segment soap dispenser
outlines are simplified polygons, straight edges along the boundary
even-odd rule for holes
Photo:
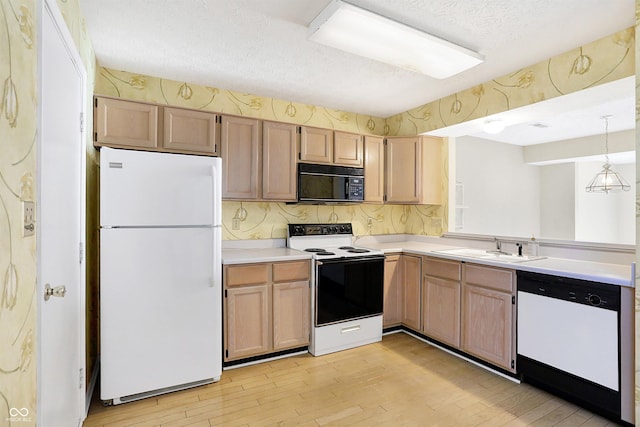
[[[530,256],[538,256],[539,250],[539,244],[536,240],[535,236],[532,235],[531,239],[528,245],[529,253]]]

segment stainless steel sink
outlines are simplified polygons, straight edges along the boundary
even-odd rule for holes
[[[503,253],[499,253],[495,251],[487,251],[479,249],[463,248],[453,249],[434,251],[436,252],[458,256],[494,261],[512,263],[518,263],[547,258],[540,256],[532,256],[526,255],[520,256],[512,254]]]

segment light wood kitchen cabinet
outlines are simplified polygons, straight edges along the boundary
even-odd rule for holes
[[[456,348],[460,347],[461,267],[461,263],[456,261],[443,260],[425,257],[422,264],[424,274],[422,295],[423,299],[422,304],[423,334]]]
[[[233,265],[224,265],[223,270],[224,294],[224,308],[223,312],[225,361],[228,361],[267,354],[276,351],[305,346],[309,343],[310,321],[310,289],[309,285],[310,265],[309,260]]]
[[[422,277],[421,270],[421,257],[409,255],[401,255],[399,261],[400,275],[403,287],[402,298],[402,323],[409,328],[419,331],[421,327],[421,281]]]
[[[302,126],[301,128],[300,151],[300,160],[305,162],[318,163],[324,163],[329,164],[333,163],[333,159],[334,137],[333,130]]]
[[[413,204],[442,204],[441,163],[442,138],[423,136],[413,136],[411,137],[397,137],[387,138],[386,157],[386,202],[390,203]]]
[[[200,153],[217,154],[218,143],[217,128],[217,121],[218,115],[208,112],[168,107],[163,107],[164,126],[163,139],[163,147],[176,152],[187,153]]]
[[[366,136],[364,138],[364,179],[365,183],[364,198],[364,202],[381,203],[384,201],[384,176],[385,172],[384,149],[384,137]]]
[[[363,167],[363,139],[362,135],[336,131],[334,132],[333,163],[336,165],[355,167]]]
[[[262,131],[260,120],[239,117],[223,116],[221,126],[221,154],[223,162],[222,197],[226,199],[257,199],[259,194],[259,168]]]
[[[462,350],[491,363],[510,371],[515,372],[515,272],[510,270],[471,264],[465,264],[463,268],[462,319]]]
[[[160,149],[159,128],[159,106],[148,104],[116,99],[96,97],[94,101],[94,142],[99,146],[104,145],[123,148]]]
[[[297,175],[296,171],[297,131],[296,125],[264,121],[263,126],[262,155],[262,193],[261,198],[266,200],[289,201],[297,201]]]
[[[383,308],[383,327],[388,327],[398,325],[403,321],[402,310],[403,303],[402,296],[402,280],[401,282],[399,263],[400,255],[386,255],[384,270],[384,285]]]

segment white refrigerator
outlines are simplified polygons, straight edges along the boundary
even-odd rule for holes
[[[101,398],[107,404],[117,404],[220,380],[222,368],[221,268],[221,159],[212,157],[157,153],[102,148],[100,152],[100,307]]]

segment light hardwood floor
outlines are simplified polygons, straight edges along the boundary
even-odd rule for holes
[[[84,426],[88,427],[161,426],[375,426],[606,426],[614,424],[579,407],[525,384],[517,384],[451,355],[402,333],[384,336],[382,342],[316,358],[308,354],[225,371],[218,383],[113,407],[103,407],[96,397]]]

